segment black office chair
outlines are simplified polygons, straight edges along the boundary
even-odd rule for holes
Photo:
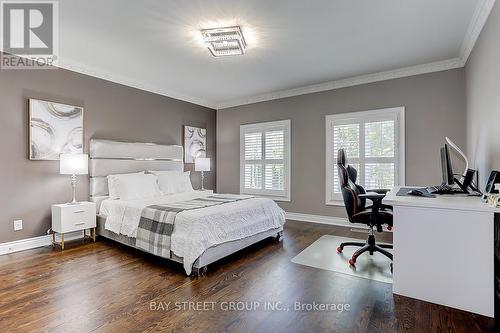
[[[342,252],[345,246],[357,246],[362,247],[354,253],[349,261],[350,266],[354,266],[357,258],[363,253],[368,251],[372,256],[375,251],[381,253],[392,260],[393,258],[392,254],[385,249],[392,249],[392,245],[386,244],[376,245],[373,228],[376,227],[378,232],[382,232],[382,225],[387,224],[389,230],[392,229],[393,222],[392,207],[382,204],[382,200],[388,191],[380,189],[366,191],[360,186],[355,183],[357,178],[357,173],[356,169],[347,164],[345,152],[342,148],[338,150],[337,165],[340,185],[344,203],[346,208],[350,223],[357,223],[366,224],[369,228],[369,235],[366,243],[358,242],[347,242],[341,243],[337,250],[338,254]],[[366,206],[366,199],[373,201],[371,206]],[[392,262],[391,264],[391,272],[392,270]]]

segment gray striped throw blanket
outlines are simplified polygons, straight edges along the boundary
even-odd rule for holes
[[[253,198],[253,196],[243,195],[221,194],[215,194],[205,197],[203,197],[181,202],[172,203],[161,205],[152,205],[145,208],[142,211],[137,233],[136,242],[137,247],[146,251],[165,258],[171,258],[171,235],[174,229],[175,220],[178,213],[183,211],[203,208]]]

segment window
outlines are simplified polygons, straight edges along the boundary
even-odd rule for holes
[[[345,149],[348,163],[358,170],[357,183],[367,189],[385,188],[389,189],[397,185],[403,185],[405,177],[404,146],[404,107],[326,116],[326,204],[339,204],[342,200],[337,169],[337,151],[341,148]]]
[[[254,194],[269,197],[279,201],[290,201],[290,120],[244,125],[240,126],[240,193],[245,194]]]

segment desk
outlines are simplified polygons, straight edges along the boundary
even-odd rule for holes
[[[393,206],[394,222],[393,244],[394,248],[393,293],[472,312],[494,318],[494,221],[495,213],[500,213],[500,209],[493,208],[481,202],[480,198],[461,195],[444,195],[431,198],[404,196],[396,196],[399,186],[387,194],[384,203]]]

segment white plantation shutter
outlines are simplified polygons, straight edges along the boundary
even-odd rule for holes
[[[283,160],[284,156],[285,134],[284,128],[280,130],[268,131],[265,132],[265,155],[268,160],[274,159],[279,160]]]
[[[265,142],[265,157],[266,161],[265,170],[265,189],[269,190],[282,191],[284,190],[284,183],[285,179],[284,170],[285,132],[284,128],[278,130],[266,131],[264,132]]]
[[[245,188],[250,189],[262,189],[262,165],[256,164],[247,164],[245,165],[245,169],[244,180]]]
[[[262,132],[250,132],[244,134],[244,158],[246,163],[244,167],[244,183],[245,188],[258,190],[262,188],[262,184],[263,172],[261,163],[262,159]]]
[[[341,148],[345,149],[345,150],[349,163],[359,171],[359,148],[360,128],[360,124],[354,123],[356,124],[333,125],[333,151],[336,152]],[[340,193],[340,188],[336,163],[337,154],[335,152],[333,158],[335,161],[333,171],[332,169],[334,182],[333,183],[334,189],[334,193]]]
[[[337,151],[341,148],[344,148],[349,159],[355,158],[359,158],[359,148],[360,144],[359,140],[360,136],[360,124],[354,123],[355,124],[337,125],[333,124],[333,134],[334,150]]]
[[[266,164],[265,169],[265,189],[270,190],[283,191],[284,189],[285,176],[284,173],[284,163],[280,164]]]
[[[245,137],[244,141],[245,143],[245,160],[261,160],[262,158],[262,136],[261,132],[255,132],[251,133],[245,133]]]
[[[290,192],[290,120],[246,125],[240,126],[240,145],[241,149],[240,174],[240,192],[247,194],[257,194],[272,197],[278,200],[289,200]]]
[[[404,185],[404,108],[395,108],[326,116],[326,144],[327,148],[326,155],[327,178],[326,187],[326,204],[333,203],[341,199],[337,167],[337,152],[342,147],[346,152],[348,163],[358,171],[357,183],[367,189],[376,189],[381,188],[390,189],[396,185]]]

